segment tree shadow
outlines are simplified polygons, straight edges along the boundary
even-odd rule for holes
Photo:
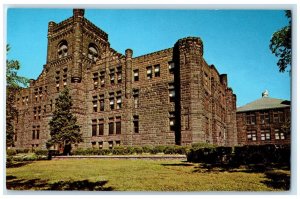
[[[194,166],[194,164],[188,163],[176,163],[172,164],[160,164],[163,166]]]
[[[277,189],[289,190],[290,188],[290,175],[281,171],[267,171],[269,172],[265,172],[266,179],[267,178],[269,179],[262,181],[261,182],[272,188]]]
[[[24,166],[32,163],[32,161],[25,161],[21,162],[7,162],[6,167],[7,168],[16,168]]]
[[[7,176],[6,179],[6,186],[8,190],[52,190],[61,191],[68,190],[89,191],[114,191],[113,187],[104,187],[107,183],[109,181],[100,181],[92,182],[88,180],[70,181],[72,180],[66,181],[61,181],[53,183],[49,183],[47,180],[35,179],[29,179],[31,180],[23,179],[19,179],[15,176]]]

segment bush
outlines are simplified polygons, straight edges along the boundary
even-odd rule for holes
[[[30,151],[30,149],[25,149],[19,148],[21,149],[16,149],[17,154],[22,153],[29,153]]]
[[[152,146],[142,146],[143,153],[151,153],[151,152],[153,148]]]
[[[17,154],[17,151],[14,149],[7,149],[6,153],[8,157],[9,156],[13,156]]]
[[[35,154],[39,156],[47,156],[48,154],[48,150],[43,149],[45,150],[39,149],[38,149],[34,151]]]

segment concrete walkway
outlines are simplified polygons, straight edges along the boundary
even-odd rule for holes
[[[167,155],[163,154],[165,155],[81,155],[63,156],[53,156],[52,158],[53,160],[66,159],[85,159],[89,158],[96,159],[140,159],[159,160],[166,160],[166,159],[170,160],[170,159],[186,161],[186,155]]]

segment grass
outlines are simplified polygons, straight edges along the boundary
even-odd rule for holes
[[[262,172],[252,172],[246,169],[227,170],[217,169],[208,169],[203,167],[199,164],[188,163],[175,160],[116,160],[110,159],[106,160],[94,159],[64,159],[66,160],[37,161],[15,168],[7,168],[7,188],[15,190],[88,190],[111,191],[277,191],[286,190],[281,186],[273,186],[275,182]],[[289,171],[283,171],[286,175],[289,176]]]

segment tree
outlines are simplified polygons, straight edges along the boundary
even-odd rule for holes
[[[288,10],[284,12],[286,16],[289,20],[289,25],[288,25],[277,31],[273,34],[270,43],[269,47],[272,52],[273,55],[274,53],[276,57],[280,57],[277,63],[280,72],[284,72],[288,66],[291,66],[292,57],[291,40],[291,12],[292,11]]]
[[[71,144],[77,143],[83,141],[82,136],[80,132],[80,127],[77,123],[77,118],[71,113],[72,103],[71,97],[69,95],[69,89],[66,87],[60,94],[56,101],[55,106],[55,111],[53,112],[53,116],[49,123],[50,129],[50,134],[51,138],[47,142],[47,148],[49,148],[56,145],[65,147],[64,148],[64,154],[69,154],[71,149]]]
[[[29,82],[30,81],[26,78],[18,75],[17,73],[20,68],[20,64],[19,61],[15,60],[8,60],[7,58],[6,63],[6,147],[9,147],[14,145],[14,120],[16,116],[18,113],[14,105],[16,93],[23,87],[21,86],[27,87]],[[6,53],[8,54],[10,49],[9,45],[7,45],[6,48]]]

